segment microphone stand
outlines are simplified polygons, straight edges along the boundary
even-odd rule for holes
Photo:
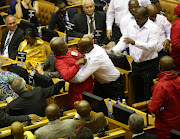
[[[65,31],[66,37],[64,39],[66,38],[66,42],[68,45],[68,32],[69,30],[73,30],[72,26],[76,26],[75,25],[69,22],[65,22],[62,18],[64,18],[60,15],[59,14],[61,22],[63,23],[65,27]]]

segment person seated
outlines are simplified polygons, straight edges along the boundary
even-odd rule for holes
[[[79,113],[80,118],[75,118],[75,121],[78,128],[80,126],[89,128],[93,133],[96,132],[97,132],[101,129],[106,127],[108,124],[108,123],[103,113],[101,112],[99,112],[94,115],[92,115],[90,114],[91,110],[90,104],[85,100],[80,100],[82,101],[76,101],[75,103],[75,107],[77,111],[78,115]]]
[[[38,26],[38,23],[37,16],[39,13],[39,8],[38,1],[34,0],[17,0],[17,3],[15,7],[16,13],[16,17],[19,19],[24,19],[29,21],[33,23],[37,26]]]
[[[41,119],[41,117],[36,115],[36,114],[23,115],[19,116],[11,116],[5,112],[0,107],[0,128],[6,127],[11,125],[13,122],[17,121],[21,122],[32,121],[30,120],[36,121],[40,121]]]
[[[51,18],[49,22],[48,29],[49,29],[53,30],[55,27],[57,25],[59,29],[59,31],[64,32],[66,30],[65,26],[67,23],[65,22],[71,22],[73,17],[77,12],[78,11],[74,8],[70,8],[66,9],[66,5],[64,1],[65,0],[57,0],[56,4],[58,9],[58,10],[51,14]]]
[[[151,88],[152,92],[152,100],[148,103],[148,108],[151,113],[155,114],[156,120],[155,118],[155,123],[156,133],[159,139],[170,139],[170,131],[173,129],[180,131],[180,109],[179,111],[180,103],[180,77],[178,76],[178,72],[173,71],[174,65],[174,59],[168,56],[164,56],[160,59],[159,68],[160,72],[157,76],[160,80]]]
[[[24,131],[23,124],[23,123],[18,122],[14,122],[11,126],[11,133],[14,137],[14,139],[35,139],[35,137],[32,133],[31,131]]]
[[[44,75],[51,78],[61,78],[60,75],[56,69],[55,64],[55,58],[56,60],[55,55],[54,57],[52,50],[49,54],[48,58],[42,63],[40,64],[41,63],[37,63],[35,66],[35,71],[40,74],[43,75]],[[50,67],[50,72],[46,71],[44,71],[49,69]]]
[[[55,37],[51,40],[50,44],[51,48],[54,53],[55,58],[56,56],[56,60],[55,62],[56,68],[62,78],[66,81],[70,81],[76,74],[79,70],[81,65],[82,68],[86,60],[82,59],[81,58],[82,55],[76,50],[69,49],[66,43],[59,37]],[[69,102],[72,107],[74,107],[74,102],[77,101],[82,100],[82,93],[86,91],[87,92],[92,93],[93,83],[92,75],[90,75],[89,77],[82,82],[80,83],[74,83],[70,82],[68,95],[69,99]]]
[[[143,131],[144,125],[144,120],[142,116],[136,113],[134,113],[130,115],[128,122],[130,131],[133,133],[132,138],[133,139],[158,139],[156,135],[148,134],[147,134]]]
[[[10,58],[14,60],[16,59],[17,52],[19,45],[24,39],[24,31],[17,26],[17,24],[16,17],[11,15],[8,15],[5,20],[7,29],[3,31],[2,35],[1,44],[0,48],[1,54],[2,55],[6,57]]]
[[[54,95],[60,94],[59,93],[60,89],[64,86],[65,82],[61,81],[49,87],[45,88],[37,87],[31,90],[29,90],[26,86],[26,82],[22,77],[18,77],[18,78],[13,79],[10,85],[14,92],[15,92],[20,96],[7,104],[5,111],[6,112],[11,115],[17,115],[15,116],[29,114],[33,113],[43,117],[45,116],[45,109],[47,105],[46,100],[48,98]]]
[[[17,3],[17,1],[19,1],[19,0],[10,0],[10,7],[9,8],[7,8],[7,12],[8,14],[14,15],[16,11],[15,11],[15,7]],[[20,1],[21,1],[21,0]]]
[[[16,74],[8,71],[5,71],[0,68],[0,101],[6,100],[8,97],[17,98],[18,96],[19,95],[15,93],[12,89],[9,83],[9,81],[15,78],[20,77]]]
[[[35,36],[37,36],[36,33],[38,33],[31,28],[27,28],[25,32],[25,39],[24,41],[20,43],[18,50],[18,51],[22,52],[26,52],[26,65],[28,69],[32,69],[33,66],[35,66],[36,62],[42,63],[45,59],[46,61],[47,55],[47,50],[45,46],[44,45],[44,41],[38,37]]]
[[[91,130],[86,127],[82,127],[84,128],[80,128],[77,133],[76,135],[76,139],[93,139],[93,134]]]
[[[66,138],[68,137],[75,138],[76,134],[76,128],[75,121],[72,119],[66,119],[61,121],[60,119],[59,119],[61,115],[60,114],[60,110],[57,104],[51,104],[47,106],[45,112],[48,119],[49,120],[48,125],[46,125],[36,130],[34,134],[36,138],[37,139],[49,139]]]
[[[94,39],[95,39],[94,42],[98,44],[106,44],[106,25],[105,20],[106,22],[106,16],[105,12],[101,11],[96,11],[95,9],[94,0],[83,0],[82,4],[83,10],[81,13],[76,14],[73,18],[72,22],[75,26],[73,27],[73,31],[69,31],[69,35],[75,37],[81,38],[86,34],[92,34]],[[99,33],[96,31],[100,31],[100,37],[99,35],[98,37]]]

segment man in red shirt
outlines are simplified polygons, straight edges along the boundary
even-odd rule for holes
[[[152,90],[152,100],[148,103],[148,108],[150,112],[155,114],[156,120],[155,118],[155,123],[156,133],[159,139],[170,139],[170,130],[175,129],[180,131],[180,78],[177,73],[177,72],[171,70],[174,68],[174,59],[168,56],[165,56],[160,59],[160,64],[159,68],[161,73],[160,73],[156,76],[159,77],[159,81],[151,88]]]
[[[76,50],[69,49],[66,43],[60,38],[59,37],[55,37],[51,40],[50,44],[51,48],[54,53],[55,58],[56,56],[55,64],[56,68],[60,75],[65,81],[69,81],[74,77],[79,70],[81,65],[82,66],[86,63],[86,59],[85,58],[81,58],[82,55]],[[70,81],[69,89],[69,94],[68,94],[70,105],[74,107],[74,102],[82,100],[82,93],[85,91],[91,93],[92,93],[93,84],[93,80],[91,75],[90,77],[85,80],[84,82],[78,83],[71,83]]]
[[[171,30],[171,38],[172,48],[170,54],[170,55],[174,60],[175,68],[173,69],[179,72],[180,72],[180,4],[178,4],[178,5],[174,10],[175,12],[178,16],[174,23],[173,24]]]

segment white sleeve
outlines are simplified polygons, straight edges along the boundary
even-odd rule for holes
[[[77,73],[72,79],[70,82],[77,83],[85,81],[89,76],[90,76],[99,68],[98,59],[95,60],[89,59],[88,63],[85,64]]]
[[[163,20],[162,24],[163,24],[165,31],[166,35],[166,39],[170,40],[170,34],[172,25],[171,24],[167,19],[167,18],[163,16],[164,17]]]
[[[127,33],[128,35],[128,29],[126,29],[124,34],[123,35],[120,39],[119,42],[111,49],[115,52],[113,53],[117,53],[116,54],[121,52],[129,46],[129,45],[124,43],[124,38],[127,38],[128,37]]]
[[[112,26],[114,21],[115,15],[115,9],[114,4],[114,0],[111,0],[107,11],[106,20],[107,30],[112,30]]]
[[[151,4],[150,0],[139,0],[139,5],[142,6],[146,7],[147,5]]]

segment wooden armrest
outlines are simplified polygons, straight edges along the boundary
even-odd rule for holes
[[[149,100],[145,101],[132,104],[132,107],[139,110],[143,111],[147,109],[148,107],[148,103],[151,101]]]
[[[11,5],[8,5],[0,7],[0,10],[9,8],[10,6]]]

